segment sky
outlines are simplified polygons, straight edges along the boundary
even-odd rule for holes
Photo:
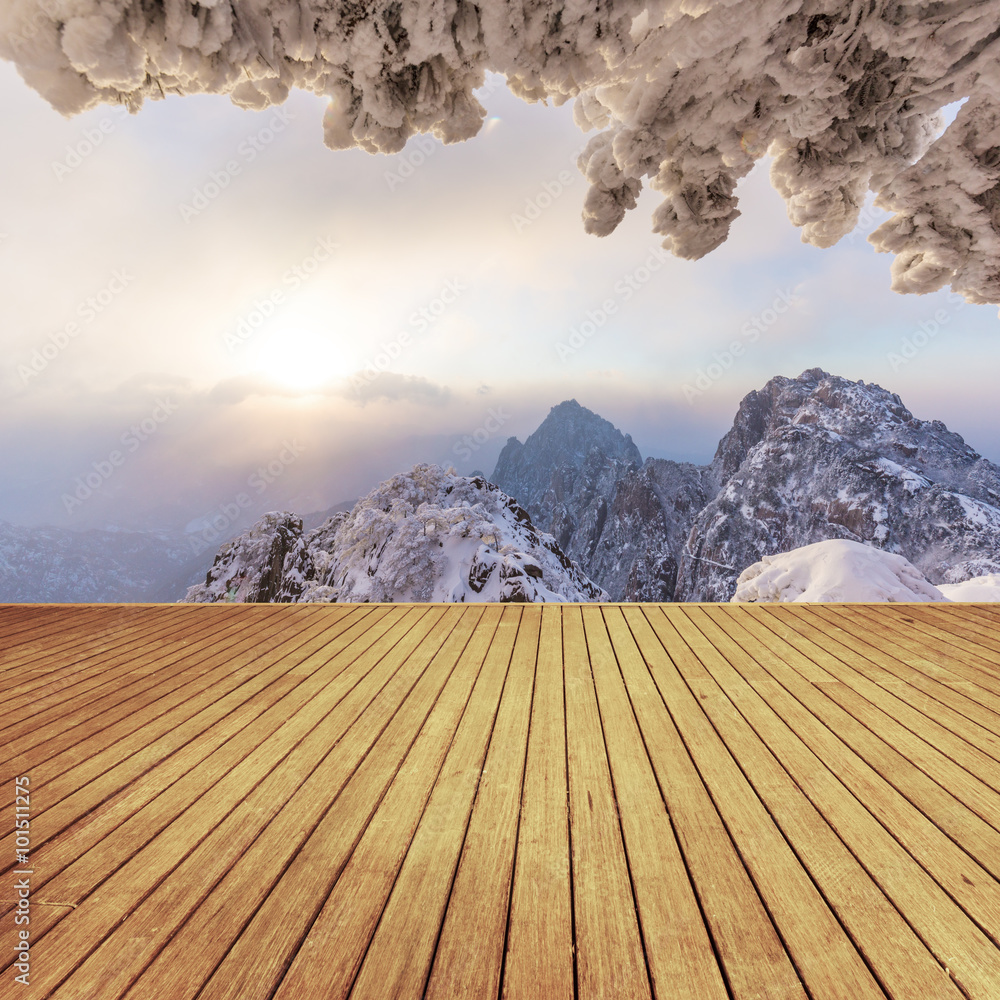
[[[831,250],[803,245],[761,162],[740,186],[742,212],[727,243],[698,262],[673,259],[649,226],[658,195],[649,191],[614,233],[601,239],[584,234],[580,216],[586,185],[574,162],[587,137],[573,122],[571,106],[525,105],[492,76],[479,96],[490,114],[476,139],[448,146],[419,136],[393,157],[327,149],[322,142],[323,99],[295,91],[284,105],[257,113],[238,109],[222,96],[175,97],[147,104],[137,116],[105,106],[65,120],[0,61],[5,156],[0,161],[0,314],[4,348],[0,370],[0,519],[17,525],[194,530],[229,511],[234,531],[262,510],[318,511],[365,494],[380,481],[421,461],[489,474],[508,435],[525,440],[555,404],[572,397],[632,435],[642,455],[707,463],[745,395],[773,377],[816,367],[896,391],[918,418],[942,420],[987,458],[1000,463],[1000,422],[996,420],[997,308],[966,304],[946,290],[917,298],[890,292],[890,256],[877,254],[864,238],[886,215],[869,208],[857,230]]]

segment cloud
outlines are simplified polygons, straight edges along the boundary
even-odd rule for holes
[[[392,372],[382,372],[373,376],[366,372],[358,372],[352,377],[350,386],[339,393],[345,398],[354,400],[363,406],[375,400],[385,400],[391,402],[406,401],[412,403],[442,405],[450,399],[450,390],[421,376],[405,375]]]

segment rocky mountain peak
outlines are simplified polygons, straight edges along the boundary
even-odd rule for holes
[[[621,432],[611,423],[573,400],[567,400],[554,407],[539,427],[522,443],[515,438],[509,439],[498,460],[491,480],[525,507],[537,527],[554,535],[558,543],[569,556],[585,568],[593,555],[619,480],[642,465],[642,458],[630,436]]]
[[[684,549],[675,597],[680,600],[728,600],[740,571],[765,556],[832,538],[855,540],[906,556],[932,583],[955,582],[1000,568],[1000,472],[939,421],[918,420],[896,395],[877,385],[856,382],[812,368],[795,379],[777,377],[743,400],[732,428],[721,441],[713,463],[722,488],[696,519]]]

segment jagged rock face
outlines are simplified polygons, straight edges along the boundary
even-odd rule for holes
[[[862,542],[903,555],[933,583],[956,582],[1000,569],[1000,468],[985,460],[939,421],[919,421],[892,392],[812,370],[795,379],[779,377],[743,400],[732,430],[721,441],[712,466],[724,485],[696,518],[682,556],[675,600],[727,601],[732,596],[740,571],[766,556],[836,537]]]
[[[592,578],[599,581],[617,600],[650,602],[671,601],[675,590],[681,550],[696,516],[715,492],[714,472],[708,468],[661,459],[648,459],[643,467],[628,473],[617,485],[611,508],[588,569]]]
[[[525,507],[537,528],[552,534],[563,551],[587,572],[612,506],[619,480],[642,465],[641,455],[629,436],[623,434],[608,421],[570,399],[554,407],[538,429],[523,444],[511,437],[500,454],[491,480]]]
[[[500,456],[492,479],[527,507],[534,522],[553,534],[570,557],[617,601],[670,601],[675,589],[681,549],[697,513],[715,493],[717,470],[660,459],[648,459],[644,465],[632,440],[607,421],[571,400],[558,405],[523,445],[511,437]]]
[[[285,603],[297,600],[301,595],[305,582],[312,574],[310,553],[304,541],[301,519],[288,512],[272,512],[264,515],[246,532],[222,546],[203,584],[190,588],[184,601],[197,603],[221,601],[232,601],[248,603]]]
[[[416,466],[411,473],[391,478],[362,500],[348,513],[338,513],[306,535],[300,519],[288,513],[267,514],[250,531],[222,548],[205,584],[190,589],[186,601],[306,601],[310,602],[481,601],[517,602],[606,600],[609,596],[573,565],[550,536],[536,531],[526,511],[497,487],[480,478],[462,478],[434,466]]]

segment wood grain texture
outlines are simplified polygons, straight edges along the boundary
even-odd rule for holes
[[[458,1000],[993,1000],[1000,995],[1000,609],[985,605],[435,605],[162,605],[0,606],[0,880],[14,884],[14,775],[31,777],[32,997],[116,1000]],[[0,890],[0,993],[13,975],[15,901]]]

